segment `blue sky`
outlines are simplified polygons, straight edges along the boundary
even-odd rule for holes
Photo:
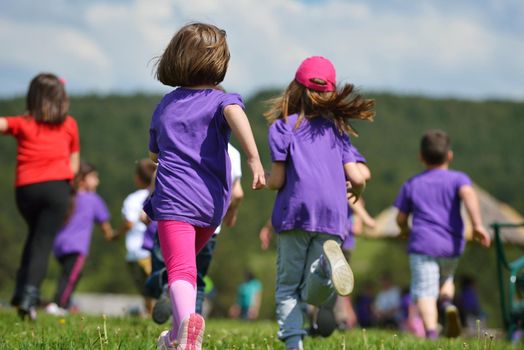
[[[232,57],[224,86],[229,90],[249,95],[264,87],[283,87],[291,80],[300,61],[309,55],[322,55],[331,59],[336,66],[339,81],[350,82],[364,89],[473,99],[494,98],[524,99],[524,0],[438,0],[433,1],[381,0],[362,1],[320,0],[297,1],[291,0],[207,0],[189,1],[167,0],[49,0],[45,1],[1,0],[0,5],[0,78],[0,98],[25,93],[29,79],[40,71],[50,71],[65,77],[70,93],[164,92],[168,90],[153,78],[153,58],[159,55],[177,28],[190,21],[210,22],[226,29]]]

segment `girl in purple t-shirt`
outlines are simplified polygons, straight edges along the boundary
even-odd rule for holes
[[[149,148],[151,159],[158,163],[154,192],[143,208],[151,219],[158,221],[158,232],[162,253],[166,264],[173,316],[173,326],[171,331],[163,331],[158,339],[158,347],[164,349],[201,349],[204,326],[204,319],[195,313],[196,289],[196,255],[213,234],[226,213],[231,192],[230,160],[227,149],[231,131],[235,134],[248,158],[247,162],[253,174],[252,189],[265,187],[265,177],[249,122],[243,110],[243,101],[239,95],[223,92],[218,86],[224,79],[230,58],[225,31],[209,24],[194,23],[182,27],[174,36],[159,60],[156,75],[163,84],[179,88],[164,96],[154,112],[151,122]]]
[[[59,232],[55,238],[53,245],[53,253],[63,269],[59,278],[54,303],[49,304],[46,309],[48,313],[61,314],[70,307],[70,299],[79,280],[89,250],[94,222],[99,224],[106,239],[110,240],[113,236],[113,229],[110,223],[110,214],[104,201],[96,192],[99,182],[98,174],[95,167],[88,163],[81,162],[78,172],[74,180],[74,185],[76,192],[74,200],[74,209],[66,224]]]
[[[274,99],[272,109],[265,114],[271,125],[269,131],[269,144],[273,163],[268,188],[278,191],[272,215],[272,224],[278,235],[278,251],[276,298],[279,329],[278,336],[286,345],[286,349],[300,349],[305,332],[302,328],[303,320],[301,306],[302,302],[320,306],[329,299],[334,288],[338,295],[347,295],[353,290],[353,276],[339,246],[345,237],[348,214],[348,205],[346,195],[346,180],[350,185],[349,190],[357,200],[364,188],[365,181],[356,164],[348,134],[355,131],[348,122],[352,119],[370,120],[374,115],[373,108],[374,102],[353,94],[353,86],[348,84],[337,90],[335,69],[329,60],[319,56],[308,58],[301,63],[293,80],[280,98]]]

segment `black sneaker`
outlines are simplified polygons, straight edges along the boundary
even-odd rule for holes
[[[445,307],[445,320],[444,335],[449,338],[456,338],[460,336],[462,328],[457,307],[451,304]]]
[[[169,288],[164,288],[163,292],[155,304],[152,311],[152,318],[155,323],[159,324],[163,324],[168,321],[171,315],[171,306],[169,294]]]
[[[333,309],[329,307],[322,306],[318,309],[317,318],[317,322],[316,329],[319,335],[323,337],[329,337],[338,327]]]

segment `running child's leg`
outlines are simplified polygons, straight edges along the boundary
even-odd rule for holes
[[[55,297],[55,303],[60,307],[65,309],[69,308],[71,296],[79,280],[85,261],[85,256],[78,254],[68,254],[59,258],[59,262],[62,266],[62,273],[59,280],[57,291]]]
[[[173,327],[170,333],[170,339],[173,340],[177,337],[180,322],[191,314],[195,312],[196,291],[195,286],[196,282],[195,245],[195,238],[196,232],[194,227],[190,224],[176,221],[158,221],[158,231],[161,248],[167,270],[172,309],[173,323]]]
[[[308,232],[296,230],[279,233],[277,236],[277,272],[276,295],[276,304],[277,322],[279,326],[279,330],[277,334],[279,339],[285,342],[287,349],[296,348],[298,349],[302,347],[302,339],[306,334],[303,325],[302,299],[300,289],[304,284],[304,279],[307,266],[307,253],[312,235]]]
[[[331,275],[323,265],[320,258],[324,254],[323,246],[326,241],[331,240],[335,240],[336,243],[340,243],[340,239],[335,236],[327,234],[318,233],[316,234],[312,234],[313,238],[311,242],[310,247],[307,253],[307,267],[305,279],[305,288],[303,288],[303,297],[306,302],[311,305],[320,306],[328,301],[334,302],[334,294],[333,285],[331,279]]]
[[[438,323],[437,300],[439,293],[439,267],[435,258],[428,256],[417,254],[409,254],[411,274],[411,295],[418,308],[424,324],[427,339],[436,339],[438,335],[437,329]]]
[[[452,338],[458,337],[461,333],[462,327],[458,309],[453,303],[454,293],[455,295],[454,274],[458,264],[458,258],[439,258],[438,261],[440,272],[440,286],[439,295],[440,309],[443,313],[445,317],[445,323],[444,332],[445,336]]]

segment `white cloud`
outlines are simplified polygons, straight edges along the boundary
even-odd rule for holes
[[[491,96],[524,98],[524,62],[523,26],[516,22],[505,22],[498,18],[509,11],[497,0],[481,7],[475,2],[465,2],[458,6],[442,6],[428,1],[392,6],[380,1],[354,2],[335,0],[310,3],[298,1],[264,0],[222,1],[204,0],[195,1],[175,0],[96,1],[79,4],[55,0],[62,5],[59,12],[53,12],[55,18],[62,18],[64,13],[71,13],[74,21],[21,22],[10,19],[8,11],[0,15],[0,43],[5,50],[0,58],[0,73],[9,67],[19,70],[37,70],[44,62],[49,68],[61,67],[69,71],[85,72],[88,76],[74,75],[76,91],[100,90],[105,91],[159,90],[163,87],[153,79],[151,59],[160,54],[177,28],[190,21],[211,22],[227,30],[232,57],[225,85],[228,89],[250,94],[261,87],[286,85],[292,79],[294,71],[301,60],[309,55],[320,54],[332,59],[338,71],[339,78],[369,89],[386,89],[430,94],[475,97]],[[515,13],[524,13],[524,4],[512,1],[511,10]],[[39,55],[27,55],[23,47],[39,47]]]

